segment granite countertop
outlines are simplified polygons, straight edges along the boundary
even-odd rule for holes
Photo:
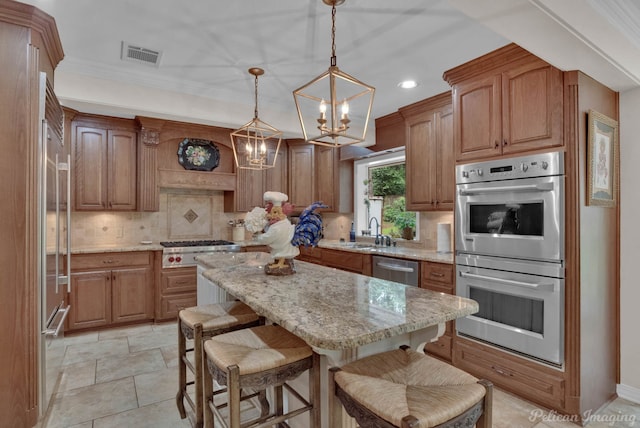
[[[324,240],[319,240],[318,247],[323,248],[333,249],[361,253],[394,257],[398,258],[414,260],[438,262],[442,263],[453,264],[454,260],[453,253],[439,253],[434,250],[428,250],[411,247],[376,246],[372,243],[364,242],[342,242],[335,240]]]
[[[112,244],[108,245],[75,246],[70,249],[72,254],[94,253],[117,252],[144,251],[161,251],[164,249],[159,243],[153,242],[151,244],[133,243]]]
[[[250,306],[259,314],[282,326],[317,348],[333,350],[353,348],[442,323],[477,312],[479,306],[475,301],[326,267],[295,260],[296,274],[288,276],[273,276],[264,274],[263,267],[272,258],[266,253],[238,253],[234,254],[198,256],[197,260],[204,266],[212,268],[204,271],[203,275],[213,283]]]
[[[367,254],[381,255],[405,259],[439,262],[442,263],[453,264],[453,253],[439,253],[433,250],[426,250],[409,247],[395,247],[377,246],[364,242],[342,242],[335,240],[328,240],[324,239],[319,241],[318,247]],[[150,244],[139,243],[124,243],[104,245],[89,245],[80,247],[76,246],[71,249],[72,254],[114,252],[143,251],[162,251],[163,247],[157,241]],[[241,247],[262,246],[266,244],[253,240],[234,242]]]

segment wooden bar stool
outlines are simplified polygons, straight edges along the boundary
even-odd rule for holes
[[[463,371],[441,361],[403,346],[399,349],[363,358],[339,368],[331,368],[329,377],[331,424],[333,428],[341,426],[341,406],[364,428],[453,427],[467,427],[492,428],[492,399],[493,385],[485,380],[479,380]]]
[[[308,411],[312,428],[320,426],[320,357],[304,341],[280,326],[274,325],[264,325],[217,336],[205,342],[204,347],[210,376],[205,376],[204,389],[206,404],[205,422],[207,427],[212,427],[214,415],[225,427],[240,428],[240,402],[246,398],[242,396],[242,390],[246,388],[258,391],[274,387],[274,407],[264,414],[250,421],[243,421],[242,428],[271,426],[282,423],[291,418]],[[287,382],[296,378],[305,371],[309,371],[309,400],[305,399],[294,389]],[[227,386],[227,403],[217,405],[214,402],[213,379],[219,384]],[[292,410],[292,406],[284,413],[283,389],[285,389],[301,403],[302,407]],[[227,425],[220,411],[223,407],[228,407],[229,424]]]
[[[238,301],[192,307],[181,310],[178,316],[179,390],[176,396],[176,402],[182,420],[186,417],[184,401],[188,403],[193,410],[196,428],[201,428],[204,424],[203,395],[203,353],[202,349],[203,341],[217,335],[241,329],[259,325],[261,322],[260,318],[250,307],[239,301]],[[187,367],[193,374],[194,380],[187,383]],[[187,392],[188,385],[194,385],[194,397],[190,396]],[[193,348],[186,349],[186,339],[193,339]],[[193,363],[189,360],[188,355],[193,352]]]

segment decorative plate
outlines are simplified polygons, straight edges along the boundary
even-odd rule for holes
[[[219,164],[220,157],[218,148],[212,141],[200,139],[195,139],[185,138],[179,145],[177,153],[179,163],[187,170],[210,171],[216,168]]]

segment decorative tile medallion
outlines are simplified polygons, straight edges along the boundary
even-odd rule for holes
[[[194,210],[189,209],[184,215],[184,218],[190,223],[192,223],[199,217],[198,214],[193,211]]]

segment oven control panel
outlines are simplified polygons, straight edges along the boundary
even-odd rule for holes
[[[456,170],[456,184],[479,182],[551,176],[564,174],[564,159],[563,152],[553,152],[542,154],[495,160],[470,164],[457,165]]]

